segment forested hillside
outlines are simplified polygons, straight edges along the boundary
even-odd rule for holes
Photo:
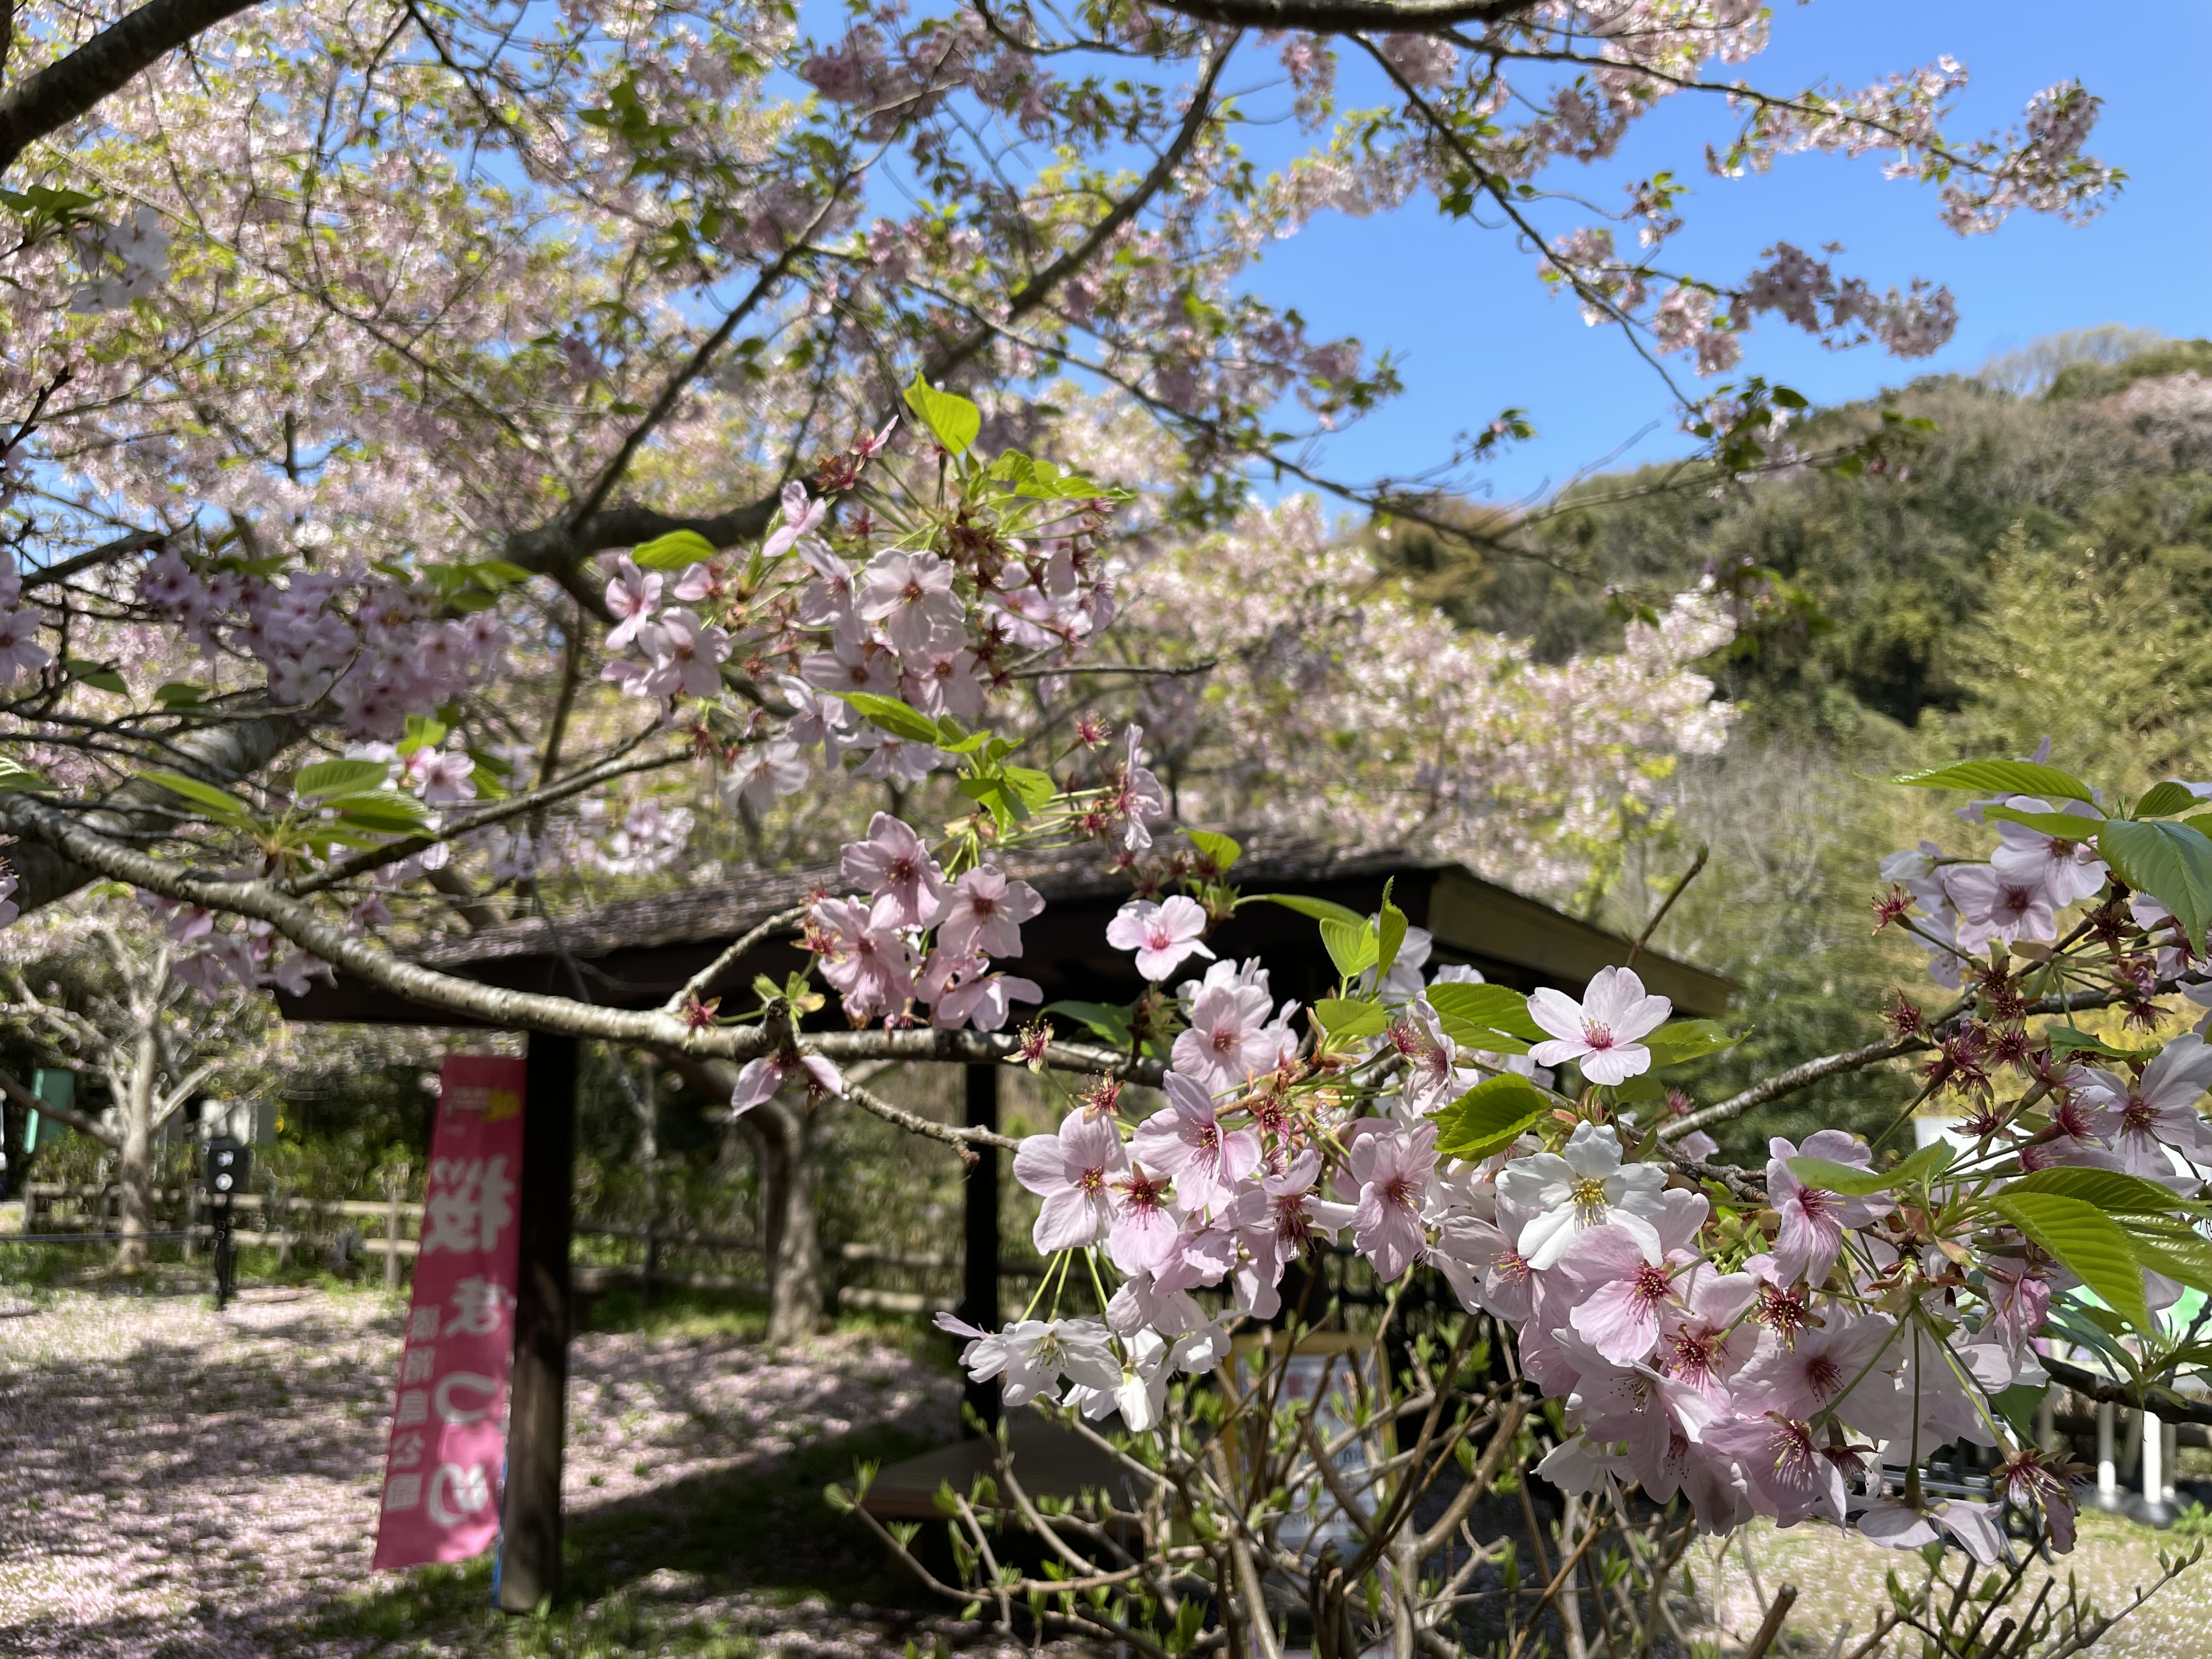
[[[1931,376],[1863,404],[1814,412],[1788,433],[1797,454],[1820,458],[1887,428],[1892,435],[1874,463],[1852,475],[1814,465],[1741,479],[1661,466],[1584,480],[1522,536],[1538,558],[1474,553],[1401,523],[1373,533],[1416,587],[1466,625],[1528,636],[1549,656],[1605,641],[1634,605],[1710,576],[1737,597],[1743,628],[1708,672],[1741,712],[1737,737],[1723,757],[1682,765],[1672,819],[1623,825],[1622,860],[1577,902],[1632,933],[1703,841],[1712,856],[1659,935],[1662,945],[1737,973],[1758,1031],[1743,1053],[1717,1065],[1709,1093],[1767,1063],[1868,1040],[1893,988],[1932,997],[1919,953],[1862,926],[1880,852],[1929,833],[1962,848],[1985,833],[1948,822],[1939,805],[1872,781],[1904,767],[1951,757],[2028,753],[2047,735],[2065,765],[2126,787],[2163,776],[2212,777],[2212,342],[2166,343],[2118,354],[2109,331],[2038,347],[1975,378]],[[1761,1121],[1744,1138],[1826,1121],[1875,1128],[1899,1096],[1894,1081],[1833,1085],[1784,1121]]]

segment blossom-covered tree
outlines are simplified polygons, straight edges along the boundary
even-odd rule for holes
[[[1534,1003],[1426,962],[1403,915],[1311,905],[1338,994],[1299,1010],[1205,939],[1237,905],[1235,842],[1200,830],[1164,844],[1172,793],[1190,814],[1321,814],[1359,835],[1427,835],[1549,879],[1681,748],[1719,738],[1693,659],[1726,626],[1698,595],[1631,629],[1621,653],[1555,667],[1456,634],[1382,589],[1301,503],[1176,544],[1237,509],[1256,468],[1410,518],[1522,426],[1509,410],[1409,479],[1340,480],[1309,465],[1305,443],[1389,392],[1395,373],[1254,291],[1257,252],[1321,210],[1376,211],[1426,190],[1445,213],[1519,237],[1539,273],[1655,358],[1729,370],[1759,317],[1912,356],[1948,333],[1949,296],[1916,283],[1881,292],[1786,244],[1726,282],[1668,268],[1682,192],[1656,173],[1604,224],[1571,180],[1670,96],[1726,107],[1715,172],[1767,167],[1796,149],[1873,153],[1933,185],[1961,232],[2029,210],[2093,213],[2118,179],[2082,152],[2096,100],[2073,85],[2038,94],[2016,135],[1961,144],[1941,132],[1950,64],[1869,87],[1765,94],[1722,71],[1765,43],[1767,14],[1740,3],[1176,0],[1083,13],[858,10],[836,40],[802,40],[787,12],[625,3],[389,9],[302,2],[257,8],[147,71],[18,167],[0,373],[10,564],[0,575],[0,826],[25,908],[107,878],[161,903],[181,970],[210,983],[294,988],[332,968],[438,1012],[726,1067],[732,1113],[839,1101],[965,1149],[1007,1142],[901,1112],[846,1069],[854,1060],[1018,1060],[1091,1079],[1051,1144],[1012,1150],[1049,1207],[1054,1272],[1022,1321],[966,1336],[971,1370],[1147,1436],[1144,1559],[1035,1586],[993,1571],[985,1594],[1155,1650],[1214,1617],[1228,1647],[1279,1650],[1267,1581],[1297,1583],[1323,1652],[1449,1644],[1454,1598],[1422,1587],[1438,1536],[1413,1524],[1416,1486],[1339,1494],[1354,1548],[1286,1556],[1277,1491],[1333,1478],[1310,1408],[1242,1475],[1190,1418],[1245,1408],[1176,1380],[1221,1369],[1237,1321],[1309,1317],[1289,1271],[1338,1237],[1388,1285],[1437,1267],[1462,1310],[1409,1373],[1359,1385],[1417,1433],[1419,1483],[1467,1455],[1453,1526],[1523,1443],[1524,1393],[1462,1388],[1480,1342],[1562,1413],[1547,1476],[1625,1528],[1631,1481],[1680,1530],[1822,1516],[1886,1541],[1996,1548],[1990,1515],[1923,1491],[1919,1449],[1936,1437],[2003,1445],[2008,1480],[2061,1540],[2067,1485],[2005,1416],[2053,1328],[2103,1357],[2115,1399],[2179,1362],[2153,1296],[2204,1280],[2194,1176],[2154,1164],[2193,1152],[2195,1059],[2075,1042],[2032,1020],[2118,1001],[2146,1024],[2194,973],[2212,911],[2212,847],[2171,792],[2120,804],[2033,763],[1936,774],[2035,835],[1984,864],[1916,854],[1894,875],[1957,998],[1870,1050],[1817,1060],[1658,1127],[1656,1073],[1730,1040],[1653,1006],[1631,973]],[[839,881],[646,1011],[484,986],[410,959],[426,933],[558,903],[580,865],[628,878],[666,866],[703,815],[766,847],[771,821],[844,842]],[[1977,1103],[1975,1151],[1876,1170],[1871,1147],[1778,1142],[1765,1176],[1715,1166],[1695,1133],[1831,1073],[1921,1052]],[[1124,1028],[1055,1029],[1019,962],[1038,897],[1008,872],[1014,850],[1087,844],[1149,888],[1115,929],[1157,988]],[[1682,402],[1729,466],[1762,465],[1794,398],[1754,378]],[[798,930],[810,970],[738,991],[717,975],[775,931]],[[1238,145],[1241,124],[1275,114],[1312,135],[1310,151],[1269,172]],[[1066,371],[1106,410],[1030,408],[1010,391]],[[1339,100],[1343,53],[1389,88],[1380,110]],[[2060,1298],[2086,1285],[2122,1323],[2076,1332]],[[1113,653],[1124,608],[1178,663]],[[1145,688],[1136,719],[1095,713],[1115,679]],[[1574,1524],[1555,1597],[1600,1533]],[[1221,684],[1177,700],[1209,652]],[[834,995],[849,1030],[807,1018]]]

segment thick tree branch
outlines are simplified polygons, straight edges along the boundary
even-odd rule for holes
[[[1174,137],[1135,190],[1121,200],[1076,244],[1016,289],[1009,298],[1006,315],[996,324],[983,324],[927,361],[924,377],[934,381],[958,368],[986,348],[1001,328],[1011,326],[1043,303],[1060,283],[1084,266],[1166,187],[1213,115],[1212,91],[1240,37],[1234,35],[1212,46],[1183,119]]]
[[[2040,1358],[2043,1367],[2056,1381],[2099,1403],[2110,1403],[2153,1413],[2163,1421],[2182,1421],[2212,1425],[2212,1401],[2184,1395],[2174,1389],[2155,1384],[2146,1388],[2114,1382],[2087,1370],[2047,1355]]]
[[[29,144],[85,114],[155,61],[209,28],[257,3],[257,0],[152,0],[93,36],[81,46],[0,94],[0,174],[3,174]]]
[[[187,733],[171,746],[187,763],[180,768],[228,788],[252,778],[307,733],[307,721],[299,715],[268,715]],[[52,842],[35,840],[8,848],[3,856],[20,880],[14,899],[25,913],[61,899],[106,873],[72,860]],[[155,784],[136,781],[125,784],[100,805],[71,816],[96,837],[169,827],[179,821],[182,799]],[[16,820],[29,797],[0,797],[0,833],[23,834]]]
[[[1302,30],[1322,34],[1425,32],[1470,24],[1491,25],[1534,10],[1534,0],[1418,0],[1413,4],[1386,3],[1383,0],[1158,0],[1161,9],[1200,21],[1260,30]]]

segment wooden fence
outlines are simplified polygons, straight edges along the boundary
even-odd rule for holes
[[[234,1199],[234,1239],[241,1245],[274,1247],[284,1259],[295,1249],[326,1249],[350,1226],[362,1255],[382,1260],[384,1283],[396,1289],[402,1282],[402,1264],[418,1255],[422,1205],[397,1198],[356,1200],[285,1199],[279,1206],[267,1194],[243,1194]],[[580,1237],[626,1241],[636,1246],[636,1260],[625,1263],[577,1262],[572,1270],[575,1288],[588,1296],[621,1286],[659,1285],[762,1295],[766,1289],[757,1265],[750,1275],[673,1266],[664,1259],[669,1252],[705,1251],[759,1259],[759,1241],[687,1228],[579,1222],[573,1229]],[[958,1253],[905,1251],[869,1243],[848,1242],[834,1252],[839,1308],[915,1315],[951,1310],[957,1300],[963,1261]],[[119,1236],[116,1186],[27,1182],[24,1234],[111,1238]],[[194,1187],[158,1188],[149,1195],[157,1215],[166,1212],[170,1225],[155,1224],[155,1233],[182,1239],[188,1254],[211,1238],[204,1194]],[[889,1287],[863,1281],[890,1276],[905,1282]],[[1005,1277],[1033,1278],[1034,1273],[1012,1267]]]

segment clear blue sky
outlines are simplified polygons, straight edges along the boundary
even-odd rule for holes
[[[1618,201],[1614,180],[1670,165],[1692,185],[1688,230],[1668,247],[1670,264],[1715,279],[1741,276],[1778,237],[1808,248],[1843,242],[1839,266],[1883,289],[1920,274],[1949,285],[1960,302],[1958,333],[1937,356],[1906,363],[1870,349],[1831,355],[1769,318],[1748,341],[1744,368],[1789,383],[1821,403],[1850,398],[1929,370],[1966,370],[2043,334],[2115,322],[2189,337],[2212,334],[2212,146],[2204,139],[2203,66],[2212,58],[2212,7],[2192,0],[2106,12],[2041,0],[1787,0],[1775,7],[1772,47],[1742,71],[1755,84],[1781,91],[1826,77],[1855,85],[1950,53],[1972,74],[1950,129],[1961,138],[2011,125],[2035,89],[2076,76],[2106,100],[2090,151],[2131,175],[2117,204],[2084,227],[2021,214],[1992,235],[1960,240],[1941,226],[1932,191],[1881,178],[1880,161],[1808,156],[1784,160],[1768,176],[1723,180],[1704,173],[1703,143],[1729,131],[1719,100],[1680,99],[1647,120],[1616,165],[1595,179],[1564,168],[1551,181]],[[1508,404],[1528,408],[1540,434],[1489,473],[1501,500],[1541,492],[1659,422],[1628,459],[1653,460],[1683,450],[1663,389],[1611,331],[1590,329],[1534,279],[1533,262],[1503,235],[1443,221],[1425,194],[1396,214],[1361,221],[1331,216],[1269,252],[1253,286],[1304,312],[1317,336],[1351,333],[1401,354],[1407,391],[1387,408],[1327,442],[1326,469],[1337,476],[1402,475],[1443,457],[1454,431],[1481,426]]]

